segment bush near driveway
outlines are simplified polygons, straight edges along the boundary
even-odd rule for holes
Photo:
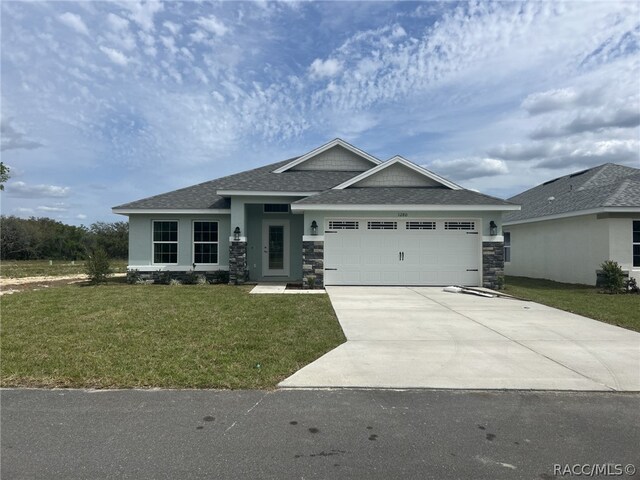
[[[0,370],[2,386],[123,388],[134,387],[198,388],[272,388],[280,381],[345,340],[327,295],[248,295],[250,287],[215,285],[166,286],[162,285],[129,285],[122,279],[101,286],[73,285],[52,289],[15,294],[3,298],[1,342],[2,356]]]
[[[613,295],[602,293],[597,288],[584,285],[568,284],[539,279],[508,276],[506,280],[505,293],[515,296],[612,324],[640,332],[640,295],[635,294]]]

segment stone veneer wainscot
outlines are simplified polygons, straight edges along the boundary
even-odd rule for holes
[[[244,284],[247,278],[247,241],[234,241],[236,240],[230,242],[229,247],[229,284],[231,285]]]
[[[308,276],[315,276],[316,278],[314,288],[323,288],[324,284],[323,280],[324,274],[324,241],[305,241],[303,243],[303,289],[309,289],[308,280]]]
[[[498,289],[502,288],[502,284],[504,275],[504,246],[503,242],[483,242],[482,247],[482,260],[483,266],[482,281],[484,288]]]

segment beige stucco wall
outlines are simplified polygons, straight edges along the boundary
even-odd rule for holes
[[[505,274],[509,275],[548,279],[566,283],[577,283],[594,285],[596,280],[596,271],[603,261],[610,259],[618,262],[625,269],[631,269],[632,255],[631,239],[632,235],[632,220],[628,218],[599,218],[593,214],[560,219],[504,226],[504,231],[511,232],[511,261],[505,263]],[[632,271],[631,275],[640,279],[640,271]]]

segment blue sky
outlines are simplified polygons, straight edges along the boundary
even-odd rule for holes
[[[640,4],[636,2],[515,3],[257,2],[1,2],[1,99],[2,161],[10,166],[12,175],[1,198],[3,215],[46,216],[77,225],[125,219],[110,213],[111,206],[300,155],[338,136],[383,160],[399,154],[469,188],[505,198],[553,177],[608,162],[640,167]]]

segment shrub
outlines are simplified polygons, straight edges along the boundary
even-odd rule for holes
[[[133,269],[135,270],[129,270],[126,275],[126,282],[129,284],[139,284],[143,283],[142,277],[140,273],[137,269]]]
[[[219,270],[215,272],[214,272],[212,276],[212,280],[211,283],[218,284],[228,284],[229,282],[229,272],[224,270]]]
[[[640,289],[637,284],[637,282],[635,278],[631,278],[627,280],[626,279],[625,284],[626,292],[629,293],[636,293],[636,294],[640,293]]]
[[[316,276],[312,275],[308,275],[310,276],[307,276],[307,281],[309,288],[309,289],[313,290],[315,287],[316,280]]]
[[[154,283],[169,285],[172,278],[171,273],[168,271],[159,271],[159,272]]]
[[[624,282],[623,271],[619,264],[615,261],[607,260],[601,264],[601,269],[603,273],[603,286],[606,292],[612,294],[619,293],[623,290]]]
[[[97,284],[106,282],[107,278],[111,273],[111,268],[109,258],[104,249],[100,248],[93,248],[87,255],[87,259],[85,263],[85,271],[92,283]]]

